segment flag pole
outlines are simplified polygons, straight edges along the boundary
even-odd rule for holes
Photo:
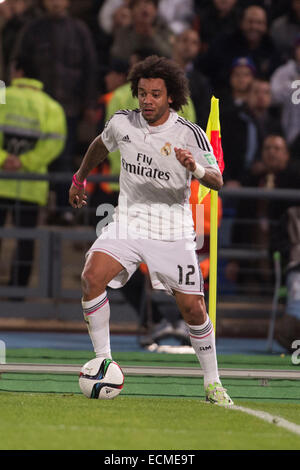
[[[209,315],[216,332],[216,315],[217,293],[217,266],[218,244],[218,205],[219,199],[218,192],[214,190],[211,190],[201,185],[199,189],[199,204],[210,190],[211,193],[210,210],[210,252],[209,257],[210,261],[209,276]],[[212,95],[211,102],[211,107],[207,126],[206,133],[211,144],[221,173],[223,174],[224,167],[223,152],[221,142],[221,129],[219,115],[219,100]]]
[[[213,325],[215,331],[216,333],[216,314],[217,292],[217,262],[218,240],[218,192],[214,190],[211,190],[211,199],[210,222],[210,258],[209,281],[209,316]]]

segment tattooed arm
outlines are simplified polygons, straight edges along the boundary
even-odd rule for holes
[[[77,172],[76,173],[76,177],[79,183],[83,183],[91,171],[106,158],[109,152],[103,143],[101,138],[99,135],[91,144],[88,149]],[[79,188],[72,183],[69,192],[69,202],[72,207],[76,208],[80,208],[86,204],[87,197],[84,193],[84,187]]]

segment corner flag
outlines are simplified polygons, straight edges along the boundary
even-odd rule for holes
[[[209,117],[206,130],[206,134],[213,149],[214,155],[216,158],[221,174],[223,174],[224,168],[224,163],[222,146],[221,141],[221,129],[219,117],[219,100],[213,96],[211,99],[211,105]],[[206,187],[201,185],[199,188],[199,204],[203,200],[206,195],[210,192],[210,189]]]
[[[211,190],[210,232],[210,256],[209,279],[209,315],[216,332],[216,305],[217,283],[217,266],[218,222],[218,192],[200,185],[198,197],[200,203]],[[211,99],[211,107],[206,132],[208,138],[210,142],[220,170],[223,175],[224,167],[223,152],[221,142],[221,130],[219,116],[219,100],[213,96]]]

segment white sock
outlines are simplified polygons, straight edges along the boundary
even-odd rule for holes
[[[209,317],[208,315],[204,324],[197,326],[191,325],[187,325],[189,329],[191,344],[194,349],[196,354],[204,373],[204,387],[206,387],[210,384],[216,382],[221,383],[219,377],[215,342],[215,338],[214,329]]]
[[[82,301],[82,305],[84,318],[87,324],[89,334],[92,342],[96,357],[111,358],[110,337],[109,326],[110,310],[109,301],[107,297],[107,293],[106,291],[98,297],[90,301]]]

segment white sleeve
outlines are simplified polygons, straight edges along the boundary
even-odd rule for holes
[[[189,141],[187,147],[192,154],[196,162],[203,166],[205,168],[212,167],[220,171],[218,164],[211,145],[205,132],[197,125],[193,124],[189,137]]]
[[[118,147],[118,143],[116,138],[115,125],[115,116],[113,115],[110,120],[109,119],[105,125],[104,129],[101,134],[101,138],[104,144],[108,150],[110,152],[114,152]]]

